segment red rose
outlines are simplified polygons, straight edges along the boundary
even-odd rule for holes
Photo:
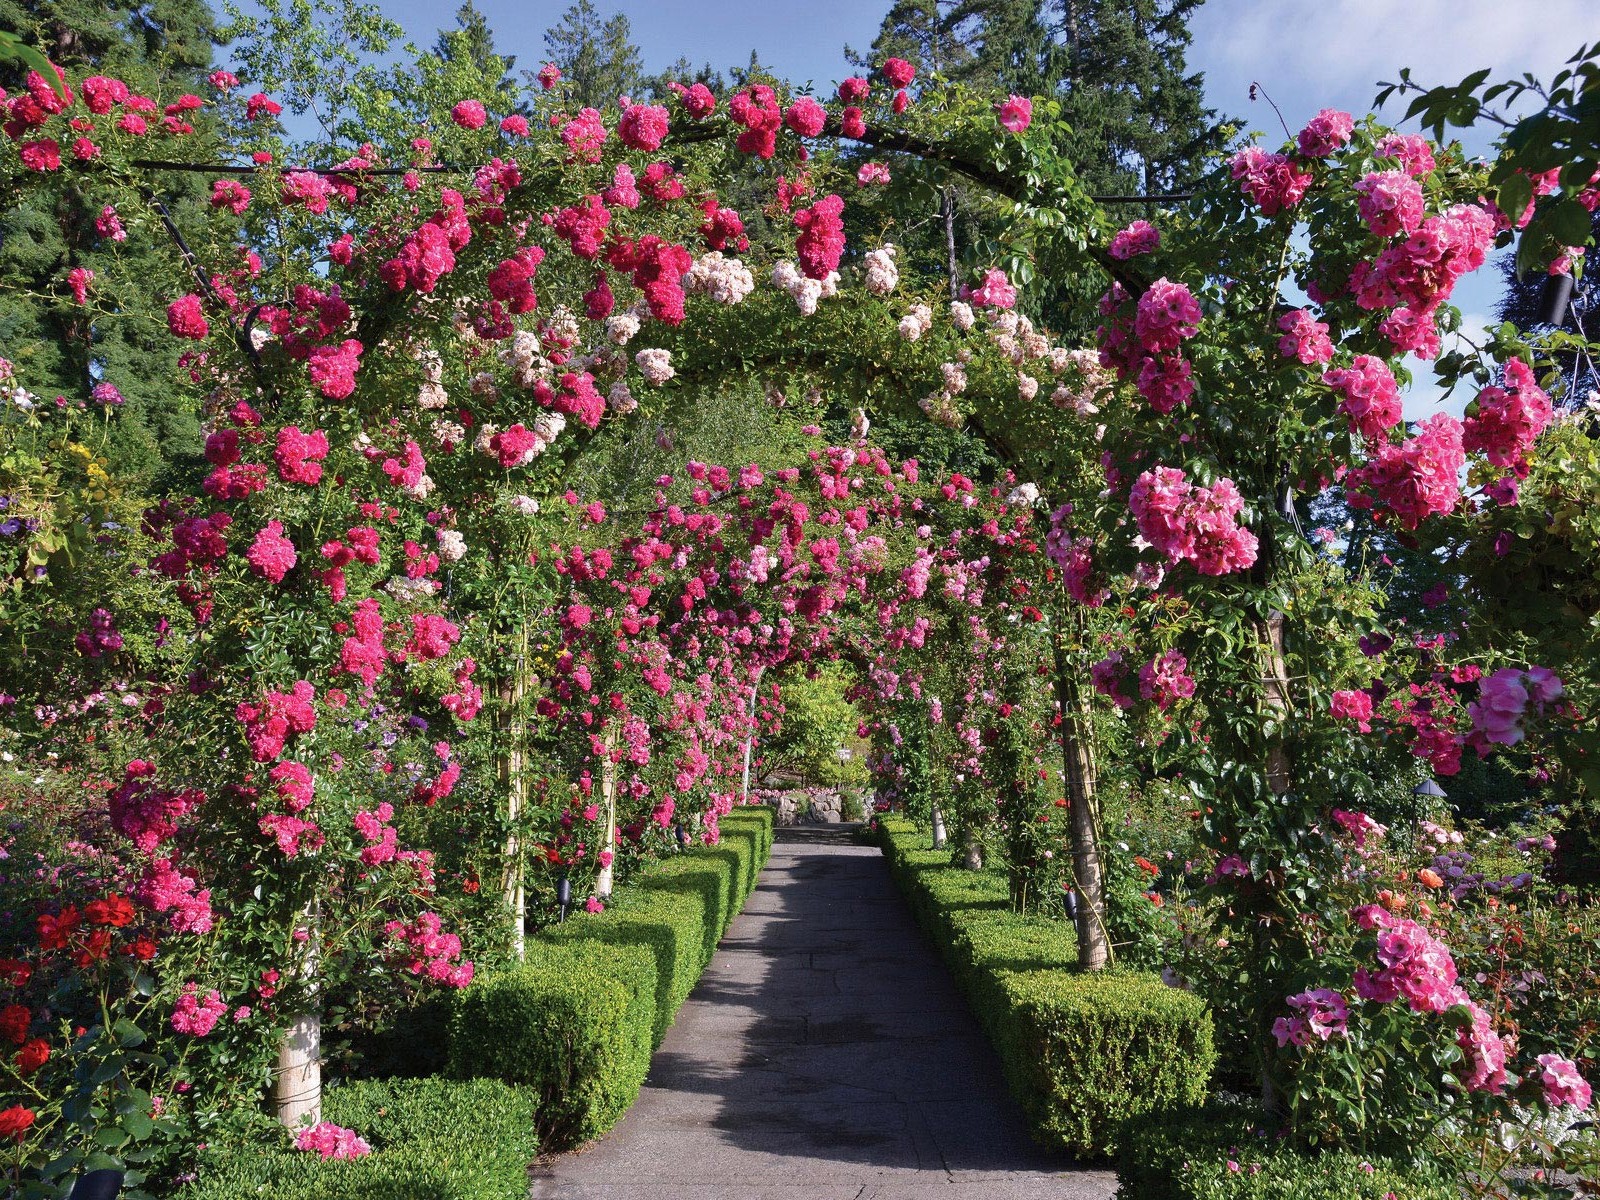
[[[0,1036],[19,1046],[25,1041],[32,1018],[31,1010],[24,1005],[13,1004],[0,1011]]]
[[[150,936],[141,934],[134,939],[126,948],[126,952],[141,961],[148,961],[155,956],[157,949],[156,942]]]
[[[134,916],[133,904],[126,898],[112,894],[90,903],[85,907],[85,916],[91,924],[111,926],[119,928],[130,924]]]
[[[93,964],[106,958],[110,952],[111,936],[109,930],[102,929],[91,932],[74,956],[74,962],[81,968],[87,968]]]
[[[75,906],[68,904],[58,915],[42,914],[38,917],[37,924],[38,937],[42,948],[49,950],[61,949],[67,945],[82,918]]]
[[[14,1137],[18,1142],[22,1140],[26,1132],[36,1120],[34,1112],[19,1105],[14,1105],[9,1108],[0,1111],[0,1137]]]
[[[12,959],[0,959],[0,981],[19,988],[25,986],[31,977],[32,971],[31,965],[23,961]]]
[[[15,1060],[19,1073],[25,1076],[35,1071],[45,1063],[50,1056],[50,1050],[47,1042],[42,1039],[35,1038],[25,1043],[15,1055]]]

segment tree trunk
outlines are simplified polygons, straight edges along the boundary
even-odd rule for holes
[[[307,1012],[301,1014],[283,1035],[272,1077],[271,1101],[274,1114],[280,1123],[291,1129],[321,1123],[320,1033],[321,1029],[320,999],[317,987],[319,932],[313,909],[307,920],[309,936],[306,956],[299,969],[302,978],[311,983]]]
[[[1060,716],[1060,729],[1074,884],[1077,900],[1074,910],[1080,968],[1087,970],[1102,970],[1111,960],[1110,940],[1105,923],[1104,878],[1099,847],[1098,811],[1095,796],[1096,773],[1090,738],[1088,706],[1079,686],[1069,675],[1066,653],[1058,630],[1055,647],[1056,694]]]
[[[502,686],[502,730],[505,750],[499,766],[499,775],[506,790],[508,820],[512,827],[506,846],[505,902],[512,918],[513,955],[519,962],[525,958],[526,888],[520,834],[515,830],[526,808],[526,725],[522,710],[527,688],[528,662],[528,631],[525,623],[519,635],[518,651],[514,659],[512,678]]]
[[[1273,732],[1266,738],[1264,766],[1267,784],[1275,797],[1282,797],[1292,789],[1293,763],[1288,742],[1287,727],[1292,714],[1290,687],[1284,646],[1284,614],[1274,611],[1256,625],[1260,659],[1264,722],[1273,722]],[[1263,1109],[1269,1118],[1281,1120],[1287,1116],[1287,1102],[1278,1085],[1274,1068],[1276,1056],[1270,1022],[1271,1010],[1263,1006],[1261,1024],[1255,1036],[1262,1049],[1261,1097]],[[1265,960],[1271,953],[1271,943],[1281,924],[1281,913],[1264,913],[1255,925],[1258,954]]]
[[[320,1094],[321,1090],[320,1057],[320,1011],[303,1015],[286,1031],[280,1044],[276,1066],[273,1072],[273,1108],[279,1122],[292,1130],[321,1122]]]
[[[955,206],[953,189],[947,186],[943,191],[942,206],[945,231],[948,267],[950,297],[953,302],[959,297],[957,247],[955,233]]]
[[[963,857],[963,862],[966,869],[975,871],[983,869],[985,864],[984,848],[975,831],[968,831],[964,836]]]
[[[937,801],[933,801],[931,810],[933,849],[937,850],[946,848],[948,840],[948,834],[943,811]]]
[[[605,760],[602,765],[601,782],[602,799],[605,809],[605,830],[599,851],[611,851],[613,855],[616,838],[616,765],[613,757],[617,734],[614,725],[607,732],[605,743]],[[596,879],[596,897],[602,900],[609,899],[614,888],[615,861],[614,857],[602,867]]]
[[[742,802],[747,805],[750,803],[750,784],[752,757],[755,734],[755,723],[758,704],[758,690],[765,668],[761,667],[756,670],[751,692],[748,718],[750,723],[745,742],[743,753]]]

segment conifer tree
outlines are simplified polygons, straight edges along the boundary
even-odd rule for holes
[[[160,312],[169,298],[155,293],[169,273],[170,251],[152,240],[167,236],[159,225],[116,245],[96,235],[95,216],[65,171],[52,188],[37,190],[26,203],[0,211],[0,273],[25,281],[32,292],[53,295],[46,301],[11,293],[0,302],[0,354],[16,362],[30,389],[50,399],[53,392],[83,399],[98,382],[113,383],[125,400],[125,417],[112,425],[113,468],[125,474],[152,473],[199,460],[199,428],[194,399],[173,376],[167,330],[136,314]],[[66,70],[95,70],[123,78],[136,90],[160,100],[204,90],[204,76],[211,64],[215,24],[205,0],[0,0],[0,29],[16,34]],[[204,185],[199,176],[150,174],[148,187],[181,219],[185,206],[202,202]],[[77,266],[96,271],[99,311],[94,315],[73,303],[65,285],[66,274]],[[14,69],[0,83],[13,88],[18,81]]]
[[[562,16],[557,24],[546,31],[544,39],[548,56],[562,71],[575,106],[599,107],[640,90],[644,79],[640,50],[632,41],[631,26],[627,16],[619,12],[603,21],[592,0],[578,0]]]

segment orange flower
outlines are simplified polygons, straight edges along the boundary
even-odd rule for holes
[[[1417,875],[1419,882],[1431,889],[1441,888],[1444,882],[1441,876],[1430,868],[1423,868]]]

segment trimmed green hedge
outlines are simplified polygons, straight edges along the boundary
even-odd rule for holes
[[[1008,1082],[1040,1143],[1080,1156],[1101,1157],[1116,1151],[1122,1124],[1129,1117],[1201,1104],[1216,1058],[1210,1014],[1198,997],[1164,985],[1154,974],[1116,969],[1088,974],[1078,972],[1073,928],[1060,921],[1011,912],[1005,875],[999,870],[969,871],[952,866],[948,852],[927,850],[927,837],[902,818],[888,818],[881,823],[881,843],[892,873],[920,924],[940,950],[998,1052]]]
[[[493,1079],[455,1080],[426,1078],[345,1082],[327,1089],[323,1118],[356,1131],[374,1148],[370,1156],[350,1161],[325,1161],[314,1153],[293,1150],[287,1132],[275,1126],[263,1131],[262,1143],[210,1148],[202,1153],[196,1181],[179,1193],[179,1200],[240,1200],[247,1197],[269,1197],[273,1200],[522,1200],[528,1192],[528,1166],[538,1153],[533,1097],[526,1091]]]
[[[1253,1129],[1254,1108],[1248,1104],[1216,1101],[1202,1109],[1140,1117],[1127,1123],[1118,1162],[1120,1200],[1386,1200],[1454,1200],[1462,1194],[1446,1175],[1431,1167],[1344,1152],[1301,1153]]]
[[[719,845],[695,849],[656,864],[619,893],[602,914],[581,913],[530,941],[527,960],[515,968],[477,980],[458,995],[451,1023],[449,1051],[453,1075],[491,1076],[531,1087],[538,1100],[538,1130],[546,1143],[562,1148],[594,1139],[609,1130],[636,1099],[652,1054],[709,960],[719,939],[746,899],[771,849],[774,811],[748,806],[721,817]]]

